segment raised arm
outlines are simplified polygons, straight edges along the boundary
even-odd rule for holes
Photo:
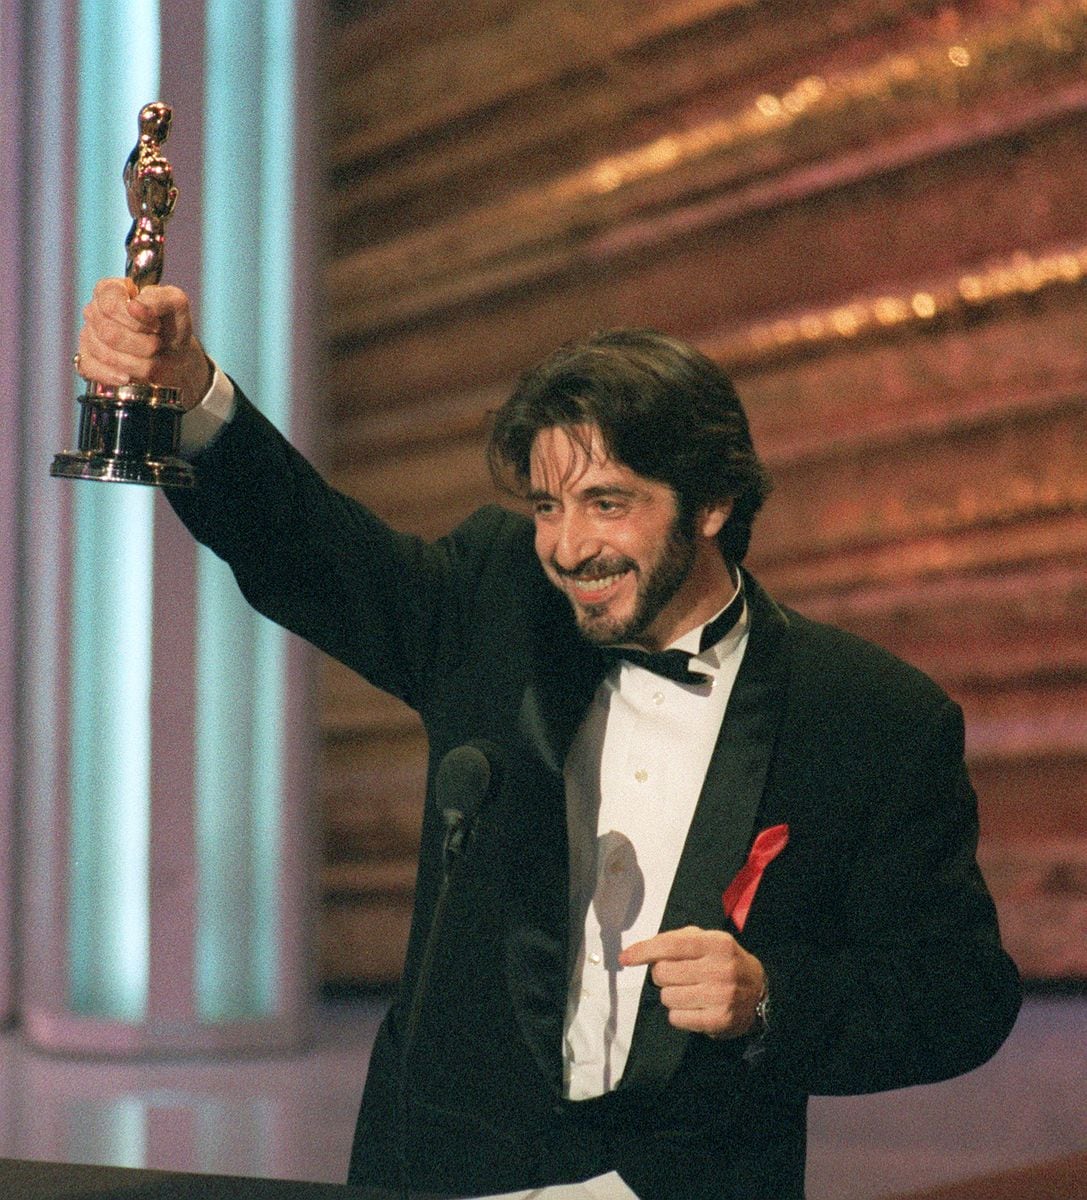
[[[198,485],[190,490],[167,489],[167,499],[195,537],[229,564],[244,595],[255,608],[413,706],[421,709],[429,693],[425,680],[463,640],[459,631],[474,588],[478,565],[499,530],[509,524],[510,515],[492,511],[433,544],[395,530],[361,504],[330,486],[233,384],[233,416],[193,452]],[[216,369],[195,335],[188,297],[177,287],[151,285],[136,294],[128,280],[109,279],[100,281],[85,309],[80,341],[80,374],[103,383],[145,381],[180,388],[186,410],[201,404],[211,387]]]

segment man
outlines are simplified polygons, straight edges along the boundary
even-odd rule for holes
[[[180,387],[189,407],[184,434],[198,460],[198,489],[169,498],[192,532],[225,559],[255,606],[415,707],[428,730],[431,758],[414,920],[402,989],[372,1055],[352,1158],[350,1181],[395,1184],[402,1145],[415,1188],[458,1195],[511,1190],[616,1171],[643,1198],[778,1200],[803,1196],[806,1097],[813,1093],[857,1093],[943,1079],[984,1062],[1008,1035],[1020,1001],[1016,972],[1000,946],[992,904],[975,865],[976,807],[962,761],[962,714],[930,680],[875,647],[777,606],[740,565],[768,485],[731,383],[714,364],[684,344],[651,332],[614,332],[562,350],[523,380],[496,418],[489,453],[495,473],[532,502],[533,519],[486,507],[434,545],[393,531],[371,513],[329,488],[210,362],[194,337],[186,297],[171,287],[133,291],[117,279],[97,286],[80,339],[81,373],[109,384],[136,378]],[[442,878],[442,819],[434,798],[435,766],[450,749],[480,739],[501,752],[502,783],[482,811],[450,897],[407,1069],[409,1120],[400,1121],[403,1028]]]

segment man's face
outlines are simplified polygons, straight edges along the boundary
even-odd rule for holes
[[[583,635],[600,644],[637,641],[652,648],[667,645],[695,622],[686,620],[703,599],[705,572],[694,570],[699,556],[707,552],[697,537],[681,530],[676,495],[668,485],[643,477],[607,456],[598,431],[588,426],[578,430],[579,440],[559,426],[541,430],[533,444],[530,461],[530,498],[534,507],[536,552],[549,579],[568,597]]]

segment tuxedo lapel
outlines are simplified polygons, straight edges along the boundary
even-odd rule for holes
[[[690,925],[710,929],[723,927],[722,892],[743,864],[755,833],[755,822],[784,709],[788,668],[786,616],[746,572],[743,578],[751,616],[749,640],[711,759],[661,924],[662,931]],[[685,1050],[689,1033],[671,1027],[657,988],[648,979],[642,993],[631,1050],[621,1087],[661,1086],[674,1071]]]
[[[510,992],[518,1024],[545,1078],[559,1094],[562,1087],[562,1036],[568,978],[569,865],[563,768],[569,748],[607,665],[578,632],[566,599],[549,588],[526,624],[531,640],[528,657],[529,671],[517,719],[518,753],[514,768],[518,810],[514,819],[520,827],[521,867],[510,889],[505,953]]]
[[[567,753],[590,701],[607,668],[602,656],[582,637],[574,622],[568,601],[549,583],[543,582],[545,590],[526,623],[530,639],[528,654],[529,670],[518,716],[518,733],[528,753],[534,755],[552,774],[561,778]]]

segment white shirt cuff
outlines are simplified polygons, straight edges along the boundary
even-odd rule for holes
[[[185,413],[181,419],[179,452],[182,457],[191,458],[210,444],[225,425],[232,419],[235,409],[235,391],[233,383],[213,361],[214,371],[213,379],[208,391],[200,403]]]

